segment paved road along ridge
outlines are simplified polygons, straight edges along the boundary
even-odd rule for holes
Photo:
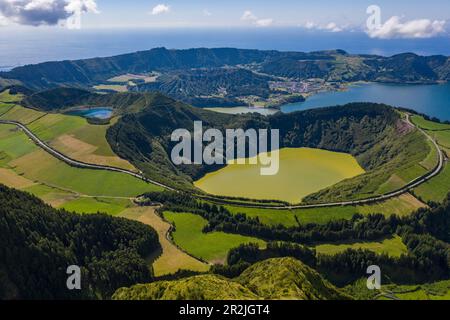
[[[232,204],[238,206],[250,208],[273,209],[277,210],[294,209],[304,209],[319,208],[367,204],[381,201],[396,197],[406,193],[426,182],[440,173],[444,165],[444,156],[436,141],[423,130],[413,124],[410,120],[409,114],[406,114],[406,120],[410,125],[415,127],[427,137],[433,144],[437,150],[439,159],[438,163],[432,171],[419,178],[415,179],[404,186],[400,189],[375,197],[364,199],[351,201],[337,202],[319,204],[283,206],[252,203],[242,203],[230,200],[219,198],[209,195],[206,196],[194,195],[201,199],[205,199],[220,204]],[[149,183],[151,183],[171,191],[177,191],[176,189],[153,180],[149,179],[141,174],[128,170],[115,167],[85,163],[71,158],[54,149],[41,140],[30,130],[20,122],[8,120],[0,120],[0,124],[5,124],[14,125],[20,128],[37,145],[50,154],[71,166],[81,168],[118,172],[130,175]]]

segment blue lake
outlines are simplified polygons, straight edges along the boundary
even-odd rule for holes
[[[281,108],[282,111],[287,113],[295,111],[330,106],[340,105],[355,102],[369,102],[384,103],[392,106],[409,108],[428,115],[444,120],[450,120],[450,83],[438,85],[396,85],[372,83],[350,86],[347,91],[319,93],[310,97],[304,102],[286,105]]]
[[[93,108],[89,109],[84,109],[74,110],[67,113],[66,114],[79,116],[87,118],[105,119],[109,119],[112,116],[113,110],[112,108]]]

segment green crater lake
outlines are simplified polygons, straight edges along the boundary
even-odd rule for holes
[[[248,163],[244,165],[230,164],[219,170],[208,174],[193,184],[204,191],[214,195],[240,197],[260,200],[265,199],[286,201],[292,203],[299,203],[305,196],[331,186],[343,180],[357,176],[365,172],[353,156],[343,153],[332,152],[318,149],[302,148],[285,148],[278,151],[280,161],[278,174],[271,176],[261,176],[260,171],[261,165],[252,165]]]

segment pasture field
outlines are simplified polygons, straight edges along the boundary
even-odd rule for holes
[[[39,148],[23,133],[12,126],[2,125],[0,128],[0,165],[4,168],[13,170],[16,174],[25,178],[31,181],[67,191],[73,193],[94,196],[133,197],[149,191],[161,191],[161,188],[125,174],[98,170],[83,169],[71,167],[63,162],[55,158]]]
[[[67,202],[77,199],[78,195],[72,192],[71,192],[42,184],[37,183],[35,185],[22,189],[24,191],[30,193],[34,195],[53,207],[58,208]]]
[[[387,284],[383,284],[380,291],[376,291],[367,289],[366,280],[364,278],[357,281],[353,284],[344,288],[345,291],[359,300],[450,300],[450,280],[447,280],[431,283],[407,285]]]
[[[358,206],[358,212],[363,215],[381,213],[388,217],[394,214],[398,216],[405,216],[409,215],[415,211],[420,208],[426,207],[426,205],[410,194],[408,193],[397,197],[381,202],[368,205]]]
[[[45,113],[38,111],[30,109],[25,108],[17,105],[14,105],[8,112],[4,113],[1,117],[1,119],[8,120],[12,120],[21,122],[23,124],[27,124],[45,115]]]
[[[147,83],[156,81],[157,76],[155,75],[145,75],[129,74],[126,74],[118,76],[108,79],[108,82],[123,83],[128,83],[129,81],[136,80],[142,80],[146,82]]]
[[[174,273],[181,269],[203,272],[209,270],[209,265],[194,258],[181,250],[166,238],[170,229],[171,225],[157,215],[154,207],[133,207],[125,210],[118,216],[144,223],[152,227],[157,231],[162,250],[161,255],[154,260],[153,265],[154,272],[156,276],[160,276]]]
[[[444,167],[443,171],[437,176],[426,182],[413,190],[414,194],[424,200],[422,201],[427,201],[442,202],[447,196],[450,191],[450,166],[448,162],[447,162]]]
[[[0,93],[0,102],[7,102],[5,103],[17,102],[21,100],[22,100],[23,96],[21,94],[15,95],[11,95],[9,89]]]
[[[358,211],[356,207],[352,206],[340,207],[307,209],[281,210],[269,209],[249,208],[227,205],[225,206],[232,214],[244,213],[249,217],[254,218],[258,217],[261,223],[273,226],[280,225],[288,227],[298,226],[297,220],[302,224],[313,223],[324,224],[332,220],[345,219],[351,219]]]
[[[15,120],[27,125],[34,134],[57,150],[74,159],[85,162],[90,163],[113,166],[129,170],[136,171],[133,165],[127,161],[117,156],[112,150],[106,138],[106,132],[110,125],[91,125],[82,117],[59,114],[48,114],[19,106],[4,106],[5,110],[0,118],[7,120]]]
[[[446,280],[439,282],[414,286],[409,286],[405,285],[399,286],[388,286],[388,288],[395,296],[401,300],[450,300],[450,280]]]
[[[110,215],[117,215],[125,210],[133,206],[133,203],[128,199],[106,198],[101,198],[79,197],[79,198],[69,201],[59,207],[71,212],[84,213],[88,214],[100,212],[109,214]]]
[[[438,153],[435,147],[430,140],[427,141],[431,149],[431,151],[428,155],[426,159],[420,163],[423,167],[429,171],[433,170],[437,165],[439,159],[438,158]]]
[[[117,85],[119,84],[113,85],[109,84],[111,85],[101,84],[103,85],[97,85],[93,87],[96,90],[108,90],[118,92],[126,92],[128,89],[126,85]]]
[[[392,238],[384,239],[383,241],[373,242],[348,243],[338,244],[323,244],[315,246],[316,251],[318,254],[333,255],[343,252],[348,249],[364,249],[372,251],[378,254],[387,254],[392,257],[399,257],[403,254],[407,254],[408,251],[406,245],[402,241],[402,240],[399,236],[395,236]]]
[[[9,163],[17,173],[31,180],[41,182],[47,185],[54,186],[77,193],[92,196],[133,197],[149,191],[161,191],[161,188],[151,184],[148,184],[141,180],[125,174],[100,170],[82,169],[71,167],[46,153],[44,150],[37,150]]]
[[[450,147],[450,128],[447,130],[439,131],[435,131],[431,132],[431,134],[435,139],[439,145],[444,147],[445,148],[449,149]]]
[[[288,210],[261,209],[257,208],[246,208],[228,205],[225,206],[232,214],[243,213],[252,218],[258,217],[261,223],[273,226],[280,224],[287,227],[297,226],[299,221],[302,224],[313,223],[324,224],[330,221],[344,219],[348,220],[358,213],[365,215],[377,213],[381,213],[387,216],[394,214],[401,216],[405,216],[410,214],[419,208],[426,206],[408,193],[399,197],[391,199],[378,203],[360,206],[345,206],[326,208],[300,209]]]
[[[0,163],[5,164],[13,159],[15,159],[25,155],[33,151],[37,148],[29,139],[29,138],[13,125],[0,125]]]
[[[365,173],[354,157],[348,154],[332,152],[318,149],[302,148],[286,148],[279,151],[280,164],[278,174],[271,176],[264,176],[260,174],[261,165],[252,165],[248,163],[244,165],[230,164],[222,169],[207,175],[194,183],[195,186],[211,194],[225,196],[243,197],[254,199],[270,199],[287,201],[293,203],[299,203],[303,197],[331,186],[343,180]]]
[[[207,225],[207,221],[200,216],[190,213],[182,213],[164,212],[164,218],[174,225],[175,230],[172,234],[173,239],[177,245],[194,256],[212,263],[225,263],[227,254],[230,249],[237,247],[242,244],[251,243],[258,243],[262,248],[266,242],[256,238],[220,232],[203,233],[202,230]]]
[[[8,186],[12,188],[19,189],[26,188],[34,185],[35,183],[32,181],[28,179],[16,174],[13,170],[4,168],[0,168],[0,182],[3,184]]]
[[[448,124],[444,124],[426,120],[421,116],[415,115],[414,114],[411,118],[412,122],[421,128],[425,130],[432,130],[430,131],[439,130],[448,130],[450,129],[450,125]]]

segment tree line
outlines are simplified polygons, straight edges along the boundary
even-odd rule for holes
[[[52,208],[30,194],[8,188],[0,184],[0,259],[0,300],[7,299],[108,299],[118,288],[152,281],[153,272],[144,259],[160,248],[157,233],[150,227],[134,221],[109,216],[104,214],[80,215]],[[67,269],[71,264],[81,267],[81,290],[68,290],[66,284],[68,276]]]

